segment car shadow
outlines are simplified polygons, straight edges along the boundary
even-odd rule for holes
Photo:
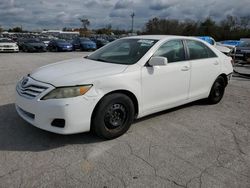
[[[74,144],[87,144],[103,142],[104,140],[90,133],[85,133],[69,135],[63,135],[55,134],[50,132],[44,131],[31,125],[19,117],[15,109],[14,103],[0,106],[0,151],[41,151],[48,150]],[[179,110],[185,108],[196,105],[208,105],[204,99],[199,101],[193,102],[185,105],[156,113],[139,119],[135,121],[135,123],[142,122],[152,118]]]
[[[133,123],[137,123],[148,120],[149,119],[159,116],[169,113],[180,110],[181,109],[188,108],[192,106],[204,106],[211,105],[204,99],[200,99],[202,100],[199,100],[186,104],[176,107],[162,111],[154,113],[138,119],[134,121],[136,122]]]
[[[15,104],[8,104],[6,105],[0,106],[0,151],[39,151],[48,150],[72,144],[87,144],[100,142],[105,141],[101,139],[90,133],[85,133],[70,135],[64,136],[66,135],[61,135],[48,132],[37,128],[29,124],[19,117],[15,109]]]

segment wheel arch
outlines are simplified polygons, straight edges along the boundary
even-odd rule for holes
[[[92,125],[92,120],[95,112],[98,107],[98,106],[103,99],[105,97],[109,95],[117,93],[126,95],[127,96],[131,99],[134,105],[135,111],[135,118],[136,118],[139,112],[139,105],[138,100],[134,93],[131,92],[131,91],[120,89],[122,90],[115,90],[107,93],[103,96],[101,98],[97,103],[95,106],[93,111],[91,115],[91,123]]]
[[[216,78],[221,77],[224,79],[225,83],[225,88],[228,84],[228,79],[226,74],[224,73],[221,74]]]

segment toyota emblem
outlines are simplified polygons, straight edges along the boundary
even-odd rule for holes
[[[22,87],[25,87],[27,84],[29,80],[27,77],[24,77],[21,83]]]

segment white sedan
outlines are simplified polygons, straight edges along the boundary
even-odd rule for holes
[[[0,38],[0,52],[19,52],[19,48],[17,44],[15,42],[8,38]]]
[[[83,58],[64,61],[39,68],[30,74],[26,76],[17,84],[16,91],[16,110],[21,117],[30,123],[39,128],[56,133],[63,134],[70,134],[89,131],[91,130],[99,136],[109,139],[117,137],[125,133],[129,128],[134,119],[191,102],[197,100],[206,98],[209,103],[216,104],[222,99],[226,87],[229,82],[233,70],[232,65],[232,59],[205,42],[196,38],[177,36],[156,36],[139,36],[123,38],[115,41],[89,55]]]

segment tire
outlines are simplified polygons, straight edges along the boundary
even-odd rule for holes
[[[224,95],[225,88],[226,86],[225,81],[223,77],[219,76],[215,81],[212,87],[208,98],[208,102],[211,104],[216,104],[220,102]]]
[[[27,51],[26,47],[23,47],[22,50],[23,52],[27,52]]]
[[[99,102],[94,111],[92,118],[91,130],[98,136],[102,138],[109,139],[113,139],[118,137],[125,133],[130,127],[134,119],[135,113],[134,105],[131,99],[127,96],[123,94],[115,93],[117,94],[111,94],[106,96]]]

